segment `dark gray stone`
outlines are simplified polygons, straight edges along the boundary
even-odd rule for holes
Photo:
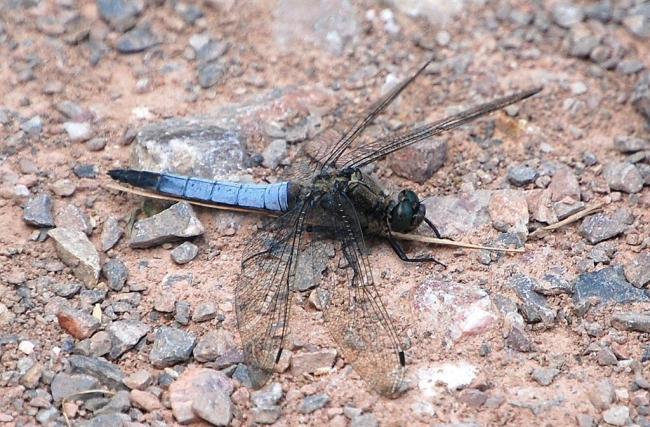
[[[54,401],[59,402],[64,398],[68,398],[74,394],[84,391],[98,388],[101,385],[98,379],[86,374],[75,374],[59,373],[54,378],[51,384],[51,393]]]
[[[628,225],[603,213],[598,213],[584,219],[580,228],[580,232],[592,245],[614,237],[624,232]]]
[[[95,179],[97,175],[97,167],[92,164],[78,164],[73,167],[73,172],[76,176],[80,178]]]
[[[650,71],[646,71],[636,84],[631,96],[631,101],[638,113],[644,117],[649,125],[650,123]]]
[[[213,40],[209,40],[208,42],[203,44],[196,50],[196,54],[197,58],[200,63],[205,64],[213,61],[219,58],[225,54],[229,48],[229,44],[225,42]]]
[[[303,414],[309,414],[315,411],[324,407],[330,401],[330,397],[326,394],[309,395],[304,399],[298,411]]]
[[[208,302],[200,304],[196,307],[192,316],[192,321],[199,323],[214,319],[217,315],[217,308],[215,304],[211,302]]]
[[[94,289],[90,290],[86,289],[82,289],[80,293],[80,297],[82,305],[87,307],[103,301],[106,297],[107,293],[107,289]]]
[[[635,193],[640,192],[644,184],[643,178],[637,168],[633,164],[625,162],[614,162],[606,165],[603,170],[603,175],[609,186],[612,190],[621,191],[628,193]]]
[[[216,63],[207,63],[199,68],[198,73],[198,83],[203,89],[207,89],[213,86],[222,80],[225,74],[225,68],[222,64]]]
[[[160,368],[168,367],[187,360],[191,357],[193,349],[196,343],[195,337],[184,331],[176,328],[168,327],[161,327],[156,333],[155,339],[151,351],[149,355],[149,359],[155,367]]]
[[[554,322],[557,313],[549,307],[545,297],[538,294],[534,290],[537,285],[535,280],[527,276],[519,274],[510,280],[509,285],[516,293],[522,302],[519,306],[520,311],[528,323],[535,323],[542,322],[546,324],[550,324]]]
[[[185,264],[193,260],[198,254],[198,247],[190,242],[184,242],[171,251],[171,257],[174,262],[178,264]]]
[[[533,183],[538,176],[537,170],[525,165],[518,165],[509,169],[507,177],[512,184],[516,186],[524,186],[528,184]]]
[[[38,227],[55,227],[55,220],[53,214],[53,202],[50,196],[46,194],[40,194],[30,199],[29,199],[24,209],[23,216],[24,221],[29,224]]]
[[[76,294],[81,290],[82,285],[77,282],[67,282],[63,283],[55,283],[53,289],[56,295],[66,298],[70,298]]]
[[[141,52],[150,48],[158,44],[158,40],[151,30],[150,26],[143,26],[132,29],[118,38],[116,45],[116,48],[120,53],[129,54]]]
[[[102,358],[94,357],[89,357],[78,355],[72,355],[69,359],[73,372],[87,374],[96,378],[104,385],[110,388],[124,388],[122,381],[124,377],[124,374],[118,366]]]
[[[102,274],[106,277],[108,284],[109,288],[115,291],[120,291],[124,286],[127,280],[128,276],[128,270],[125,264],[121,260],[113,258],[108,260],[102,267]]]
[[[641,313],[629,312],[615,314],[611,320],[611,325],[620,330],[633,331],[644,333],[650,333],[650,315]]]
[[[123,427],[131,422],[131,418],[127,414],[115,413],[111,413],[109,414],[104,414],[96,416],[90,420],[77,423],[77,427]]]
[[[573,284],[560,274],[551,273],[545,275],[540,282],[534,281],[534,291],[546,296],[554,296],[562,294],[567,294],[569,295],[573,293]]]
[[[101,242],[101,249],[105,252],[115,246],[124,233],[117,219],[113,217],[108,217],[104,223],[102,231],[100,238]]]
[[[169,208],[157,214],[145,219],[136,222],[133,227],[129,244],[132,248],[145,248],[154,246],[184,238],[193,237],[203,234],[204,227],[196,216],[193,209],[189,203],[185,202],[180,202],[173,205]]]
[[[595,272],[582,274],[576,279],[575,288],[574,299],[577,305],[581,304],[593,297],[597,298],[603,303],[620,303],[643,302],[650,301],[650,296],[644,290],[638,289],[625,280],[622,267],[611,267],[599,270]]]
[[[580,6],[570,3],[560,3],[554,7],[552,13],[554,22],[559,26],[563,28],[569,28],[576,24],[580,22],[584,19],[584,12]]]
[[[111,337],[112,347],[109,356],[112,360],[120,356],[125,352],[135,346],[150,330],[150,326],[142,322],[135,320],[114,321],[108,326],[107,331]]]
[[[137,21],[138,14],[143,10],[144,2],[136,0],[96,0],[98,12],[101,18],[105,20],[109,25],[117,31],[122,32],[126,31],[134,27]]]
[[[189,303],[185,301],[176,301],[175,306],[175,311],[174,315],[175,315],[174,319],[181,325],[185,325],[189,324],[191,307]]]
[[[118,413],[126,413],[131,407],[129,395],[129,391],[125,390],[118,390],[115,394],[109,401],[108,403],[96,411],[95,410],[95,415],[109,414]]]

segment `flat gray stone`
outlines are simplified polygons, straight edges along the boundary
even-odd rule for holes
[[[615,218],[610,217],[603,213],[598,213],[585,218],[582,222],[580,229],[581,235],[587,239],[592,245],[617,236],[625,231],[627,227],[625,223]]]
[[[108,326],[107,331],[111,337],[112,346],[109,355],[111,359],[117,358],[127,351],[135,346],[150,330],[150,326],[140,321],[134,320],[125,320],[113,322]]]
[[[55,219],[56,227],[70,229],[82,232],[89,236],[92,234],[93,230],[92,222],[88,214],[82,209],[73,204],[69,204],[57,212]]]
[[[123,229],[121,228],[117,219],[113,217],[110,217],[105,220],[100,238],[101,244],[101,250],[105,252],[114,247],[123,235],[124,233]]]
[[[574,301],[579,305],[594,297],[605,304],[612,303],[617,303],[622,304],[636,302],[645,302],[650,301],[650,297],[646,291],[636,288],[626,281],[624,276],[622,267],[609,267],[594,272],[581,274],[576,280],[575,285]]]
[[[309,414],[315,411],[324,407],[330,401],[330,397],[325,394],[319,394],[315,395],[312,395],[305,397],[298,411],[303,414]]]
[[[244,137],[234,124],[222,127],[215,126],[212,120],[193,118],[195,119],[172,119],[146,126],[138,132],[132,150],[131,166],[135,169],[165,172],[209,178],[226,178],[238,173],[245,168],[248,159]]]
[[[110,388],[115,389],[124,388],[123,382],[124,374],[118,366],[102,358],[96,357],[89,357],[78,355],[71,355],[69,361],[74,373],[81,373],[90,375],[96,378],[104,385]]]
[[[124,32],[134,27],[137,22],[137,17],[144,7],[144,2],[137,0],[96,0],[99,16],[109,24],[114,29],[119,32]]]
[[[169,327],[161,327],[156,333],[155,339],[151,351],[149,355],[149,359],[154,366],[158,368],[168,367],[187,360],[191,357],[193,349],[196,343],[195,337],[188,333],[180,329]]]
[[[50,196],[46,194],[39,194],[28,200],[23,212],[23,218],[26,223],[38,227],[55,227],[55,221],[53,213],[53,202]]]
[[[76,393],[101,387],[98,379],[86,374],[75,374],[59,373],[54,378],[51,384],[51,389],[52,397],[55,402],[59,402],[64,398],[66,398]]]
[[[615,314],[611,320],[611,325],[620,330],[632,331],[646,333],[650,333],[650,315],[641,313],[629,312]]]
[[[178,264],[182,265],[187,263],[195,259],[198,254],[198,247],[190,242],[185,242],[173,249],[170,254],[173,261]]]
[[[546,324],[553,324],[557,313],[549,307],[545,297],[535,292],[536,280],[522,274],[518,274],[510,280],[509,285],[517,294],[521,301],[519,308],[520,311],[528,323],[535,323],[542,322]]]
[[[125,264],[119,259],[114,258],[108,260],[102,267],[102,273],[107,279],[108,284],[109,288],[115,291],[119,291],[123,288],[126,283],[128,276],[128,270]]]
[[[145,219],[136,222],[133,227],[129,244],[132,248],[144,248],[156,246],[164,243],[186,238],[198,236],[204,233],[204,227],[196,216],[190,204],[186,202],[180,202],[173,205],[169,208],[157,214]]]
[[[99,255],[93,244],[89,240],[85,233],[79,231],[62,228],[56,228],[48,231],[48,236],[53,239],[57,253],[62,261],[72,269],[76,277],[83,282],[86,286],[91,288],[96,286],[99,278],[100,268],[100,262]]]
[[[151,29],[148,25],[143,25],[145,26],[133,28],[118,38],[116,45],[117,52],[128,54],[141,52],[159,43],[158,39]]]
[[[606,165],[603,170],[603,175],[609,186],[612,190],[621,191],[628,193],[637,193],[643,188],[644,182],[640,172],[633,164],[625,162],[614,162]]]
[[[477,190],[477,191],[457,196],[435,196],[426,198],[421,202],[425,205],[427,216],[437,228],[442,237],[451,237],[467,235],[468,233],[475,232],[484,226],[490,224],[490,217],[488,212],[488,208],[491,192],[484,190]]]

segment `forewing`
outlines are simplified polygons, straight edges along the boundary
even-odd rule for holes
[[[271,222],[248,243],[242,259],[240,279],[235,288],[235,299],[237,322],[243,346],[245,362],[248,367],[254,387],[258,388],[265,384],[272,373],[275,364],[279,358],[284,338],[287,334],[290,311],[289,295],[298,259],[300,242],[306,213],[305,204],[299,204],[296,208]]]
[[[368,258],[366,254],[362,231],[354,207],[343,193],[330,195],[331,199],[326,210],[314,210],[317,221],[330,231],[328,236],[334,239],[336,251],[339,255],[338,264],[331,266],[328,278],[321,283],[320,295],[325,323],[345,359],[370,386],[382,394],[391,397],[400,393],[405,369],[404,355],[395,329],[382,302],[374,282]]]
[[[499,109],[527,98],[541,91],[542,87],[536,87],[507,96],[473,107],[461,112],[429,124],[418,127],[412,130],[372,141],[365,144],[356,146],[339,157],[335,167],[340,169],[348,167],[361,167],[380,159],[393,152],[422,140],[442,133],[460,126]]]
[[[411,75],[402,81],[364,111],[365,112],[356,118],[342,121],[335,126],[326,130],[316,137],[315,142],[311,145],[317,147],[312,154],[308,152],[318,165],[334,165],[336,161],[350,146],[355,141],[368,125],[372,123],[378,115],[382,113],[425,69],[433,59],[433,57],[423,64]]]

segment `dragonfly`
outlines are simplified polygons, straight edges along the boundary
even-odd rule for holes
[[[387,136],[365,141],[359,135],[429,66],[429,59],[357,117],[339,123],[316,136],[319,150],[293,165],[289,180],[272,183],[242,183],[130,169],[113,169],[108,174],[115,180],[159,194],[217,206],[256,211],[273,212],[279,215],[268,223],[246,244],[241,261],[241,272],[234,291],[237,324],[243,347],[244,358],[254,388],[262,387],[271,377],[280,358],[290,330],[291,296],[299,270],[299,260],[304,257],[314,278],[319,277],[319,290],[323,320],[342,356],[371,388],[388,397],[396,397],[405,390],[406,355],[400,336],[385,307],[373,274],[364,235],[376,235],[385,238],[398,256],[406,262],[438,262],[434,257],[410,257],[395,237],[394,233],[409,233],[425,223],[438,238],[438,229],[427,219],[425,206],[412,189],[404,189],[395,196],[388,194],[378,180],[363,172],[362,168],[412,144],[451,130],[492,112],[537,94],[543,87],[537,86],[475,106],[442,119]],[[325,241],[334,245],[334,257],[325,256],[317,250]]]

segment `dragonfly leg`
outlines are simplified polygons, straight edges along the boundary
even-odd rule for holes
[[[387,238],[391,246],[401,260],[407,262],[433,262],[442,266],[446,269],[447,265],[439,261],[432,257],[424,257],[410,258],[405,252],[403,248],[397,240],[389,232]]]
[[[432,230],[433,231],[436,238],[441,238],[441,236],[437,228],[436,227],[428,218],[424,217],[424,220],[426,223]]]

